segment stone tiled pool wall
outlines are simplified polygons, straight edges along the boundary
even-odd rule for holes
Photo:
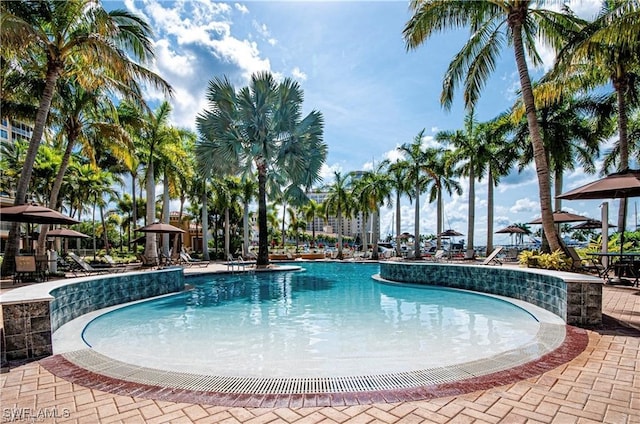
[[[425,284],[462,289],[505,296],[534,304],[555,314],[571,325],[599,325],[602,321],[602,280],[585,275],[571,274],[571,278],[566,278],[569,273],[539,273],[524,269],[502,267],[428,263],[392,262],[380,262],[380,277],[387,280],[419,284]]]
[[[0,315],[6,343],[2,346],[2,355],[8,360],[32,359],[52,354],[52,333],[69,321],[92,311],[110,306],[184,290],[184,274],[182,268],[121,274],[110,274],[72,280],[58,280],[54,282],[40,284],[13,290],[2,297]]]

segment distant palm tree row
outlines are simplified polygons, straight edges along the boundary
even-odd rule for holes
[[[414,235],[420,240],[421,193],[429,193],[429,202],[437,202],[437,233],[442,232],[445,195],[462,194],[461,178],[468,182],[467,256],[473,256],[475,223],[475,184],[487,178],[487,251],[492,249],[494,188],[513,170],[535,164],[545,239],[552,251],[563,247],[553,222],[552,181],[556,194],[562,189],[563,174],[578,165],[594,173],[603,141],[616,136],[614,148],[605,154],[603,171],[628,168],[630,159],[638,160],[640,78],[639,1],[604,1],[600,14],[592,22],[579,19],[567,8],[557,11],[546,10],[535,1],[511,0],[467,2],[411,1],[413,14],[402,32],[408,49],[418,48],[437,32],[458,28],[470,29],[470,39],[454,57],[443,79],[441,102],[447,108],[452,105],[456,89],[462,84],[467,115],[462,129],[437,133],[434,144],[427,144],[424,130],[398,148],[403,158],[396,163],[381,160],[371,171],[336,173],[333,181],[321,186],[320,171],[328,152],[323,138],[324,118],[319,110],[302,115],[303,92],[298,83],[288,78],[278,81],[268,72],[254,74],[246,87],[236,87],[224,76],[212,76],[206,94],[208,106],[196,118],[197,133],[170,125],[171,106],[167,100],[152,110],[143,96],[142,87],[149,84],[170,97],[172,87],[145,66],[153,57],[150,28],[144,20],[123,10],[105,11],[99,3],[91,0],[53,1],[1,3],[2,116],[33,125],[31,140],[2,145],[2,190],[15,192],[17,206],[33,199],[76,215],[99,212],[102,224],[96,232],[103,237],[103,245],[109,249],[108,216],[114,212],[128,235],[144,215],[145,222],[168,221],[170,199],[180,200],[179,219],[189,214],[203,230],[203,256],[208,259],[210,224],[217,244],[218,228],[224,228],[224,255],[231,254],[232,234],[241,235],[244,254],[249,253],[249,204],[258,202],[258,266],[267,266],[269,242],[285,219],[276,223],[267,203],[281,204],[297,234],[304,220],[332,216],[339,220],[361,214],[377,223],[381,206],[396,206],[396,237],[400,234],[400,201],[406,196],[414,205]],[[512,108],[488,122],[476,122],[474,108],[504,43],[512,45],[521,85],[521,97]],[[555,67],[537,83],[531,82],[526,57],[535,65],[541,63],[534,42],[538,36],[559,52]],[[18,225],[12,225],[2,267],[3,274],[11,272],[17,248]],[[313,189],[329,192],[324,205],[313,205],[305,194]],[[153,260],[158,255],[155,237],[146,237],[144,254]],[[160,181],[164,189],[158,211],[154,189]],[[132,193],[120,194],[113,185],[129,185]],[[42,250],[48,228],[42,228],[39,245]],[[338,234],[338,255],[342,256],[342,234]],[[416,242],[414,256],[420,257],[420,243]],[[163,242],[166,255],[170,244]]]

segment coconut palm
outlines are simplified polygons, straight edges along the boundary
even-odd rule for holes
[[[373,249],[372,254],[372,259],[378,259],[378,241],[380,238],[378,221],[379,219],[379,210],[382,205],[391,203],[391,196],[392,188],[391,179],[387,173],[389,165],[389,161],[385,160],[376,165],[373,170],[363,172],[355,181],[353,187],[353,197],[364,213],[370,214],[374,231],[372,238]]]
[[[467,244],[465,258],[470,259],[475,256],[474,244],[475,222],[475,181],[478,175],[482,174],[478,171],[484,166],[483,155],[479,153],[483,147],[480,142],[476,128],[478,124],[475,120],[473,110],[465,117],[465,127],[464,131],[460,130],[453,131],[442,131],[436,134],[435,139],[440,142],[448,143],[453,147],[453,151],[449,158],[453,163],[459,175],[468,177],[468,217]]]
[[[398,149],[403,154],[403,159],[397,163],[404,168],[407,181],[412,187],[409,193],[410,198],[414,203],[414,236],[416,241],[414,248],[414,258],[421,258],[420,233],[420,194],[426,191],[428,182],[435,177],[436,173],[432,166],[435,162],[434,158],[438,155],[439,150],[434,148],[423,149],[422,144],[425,130],[423,128],[414,138],[413,142],[401,145]]]
[[[529,0],[446,1],[433,0],[415,0],[410,3],[413,15],[404,27],[403,33],[407,48],[415,49],[435,33],[449,29],[466,28],[470,29],[470,38],[453,59],[445,75],[440,99],[444,107],[451,108],[455,90],[464,78],[464,105],[470,109],[475,105],[490,74],[494,69],[497,58],[503,45],[512,45],[514,52],[533,150],[538,181],[543,227],[551,249],[555,251],[563,247],[553,222],[549,173],[544,146],[538,125],[535,102],[526,57],[533,61],[534,66],[542,63],[535,47],[535,41],[539,36],[548,45],[556,49],[562,47],[563,35],[569,28],[579,29],[578,20],[566,9],[561,13],[539,7],[541,2]]]
[[[338,228],[336,230],[338,237],[337,243],[338,245],[337,259],[343,259],[343,236],[342,232],[343,222],[343,216],[347,216],[351,213],[353,200],[351,195],[350,186],[350,180],[348,175],[343,176],[340,172],[334,172],[334,180],[327,188],[328,195],[323,202],[323,206],[325,218],[327,221],[329,216],[335,216],[337,221]]]
[[[76,79],[82,84],[87,74],[103,73],[115,80],[123,81],[125,85],[136,85],[136,79],[148,81],[168,92],[170,88],[165,81],[141,65],[153,58],[150,28],[146,22],[135,15],[119,9],[108,12],[98,3],[92,0],[74,0],[64,1],[47,0],[35,2],[3,2],[0,12],[0,44],[3,58],[13,59],[18,66],[35,70],[40,69],[45,81],[35,117],[32,136],[16,190],[15,205],[23,204],[31,178],[37,150],[40,144],[59,77]],[[7,244],[2,269],[3,275],[13,271],[16,248],[17,225],[12,225]]]
[[[403,167],[401,162],[396,162],[391,164],[388,169],[391,186],[395,192],[395,199],[394,203],[395,207],[395,225],[396,247],[396,256],[401,256],[400,228],[401,222],[401,197],[405,194],[409,194],[411,187],[405,175],[405,168]]]
[[[254,168],[258,178],[258,212],[259,246],[257,266],[268,266],[267,198],[267,183],[277,175],[287,182],[289,191],[295,190],[302,193],[320,180],[320,170],[326,158],[327,147],[323,140],[323,115],[315,110],[303,117],[301,111],[304,93],[296,81],[286,78],[278,83],[269,72],[252,74],[250,84],[237,92],[227,78],[215,78],[210,81],[207,94],[210,107],[197,116],[197,124],[201,139],[196,149],[201,169],[208,174],[222,164],[228,164],[233,168],[246,171]]]

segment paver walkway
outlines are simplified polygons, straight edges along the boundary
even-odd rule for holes
[[[603,310],[606,315],[603,326],[588,330],[589,342],[587,348],[573,360],[538,376],[511,384],[458,396],[446,396],[431,400],[338,407],[288,408],[243,408],[168,402],[116,395],[70,383],[46,371],[38,362],[12,367],[9,373],[0,375],[2,422],[130,423],[427,423],[587,423],[640,424],[640,289],[604,286]]]

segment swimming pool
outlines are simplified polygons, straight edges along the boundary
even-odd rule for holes
[[[118,308],[95,318],[84,328],[83,339],[96,352],[127,363],[155,369],[244,378],[333,377],[411,373],[425,369],[455,367],[484,360],[485,372],[520,364],[539,357],[561,344],[564,326],[544,311],[526,304],[516,304],[494,297],[456,290],[380,283],[370,277],[378,271],[377,264],[337,263],[303,263],[304,272],[213,275],[188,280],[195,288],[188,292]],[[495,362],[489,368],[486,361]]]

